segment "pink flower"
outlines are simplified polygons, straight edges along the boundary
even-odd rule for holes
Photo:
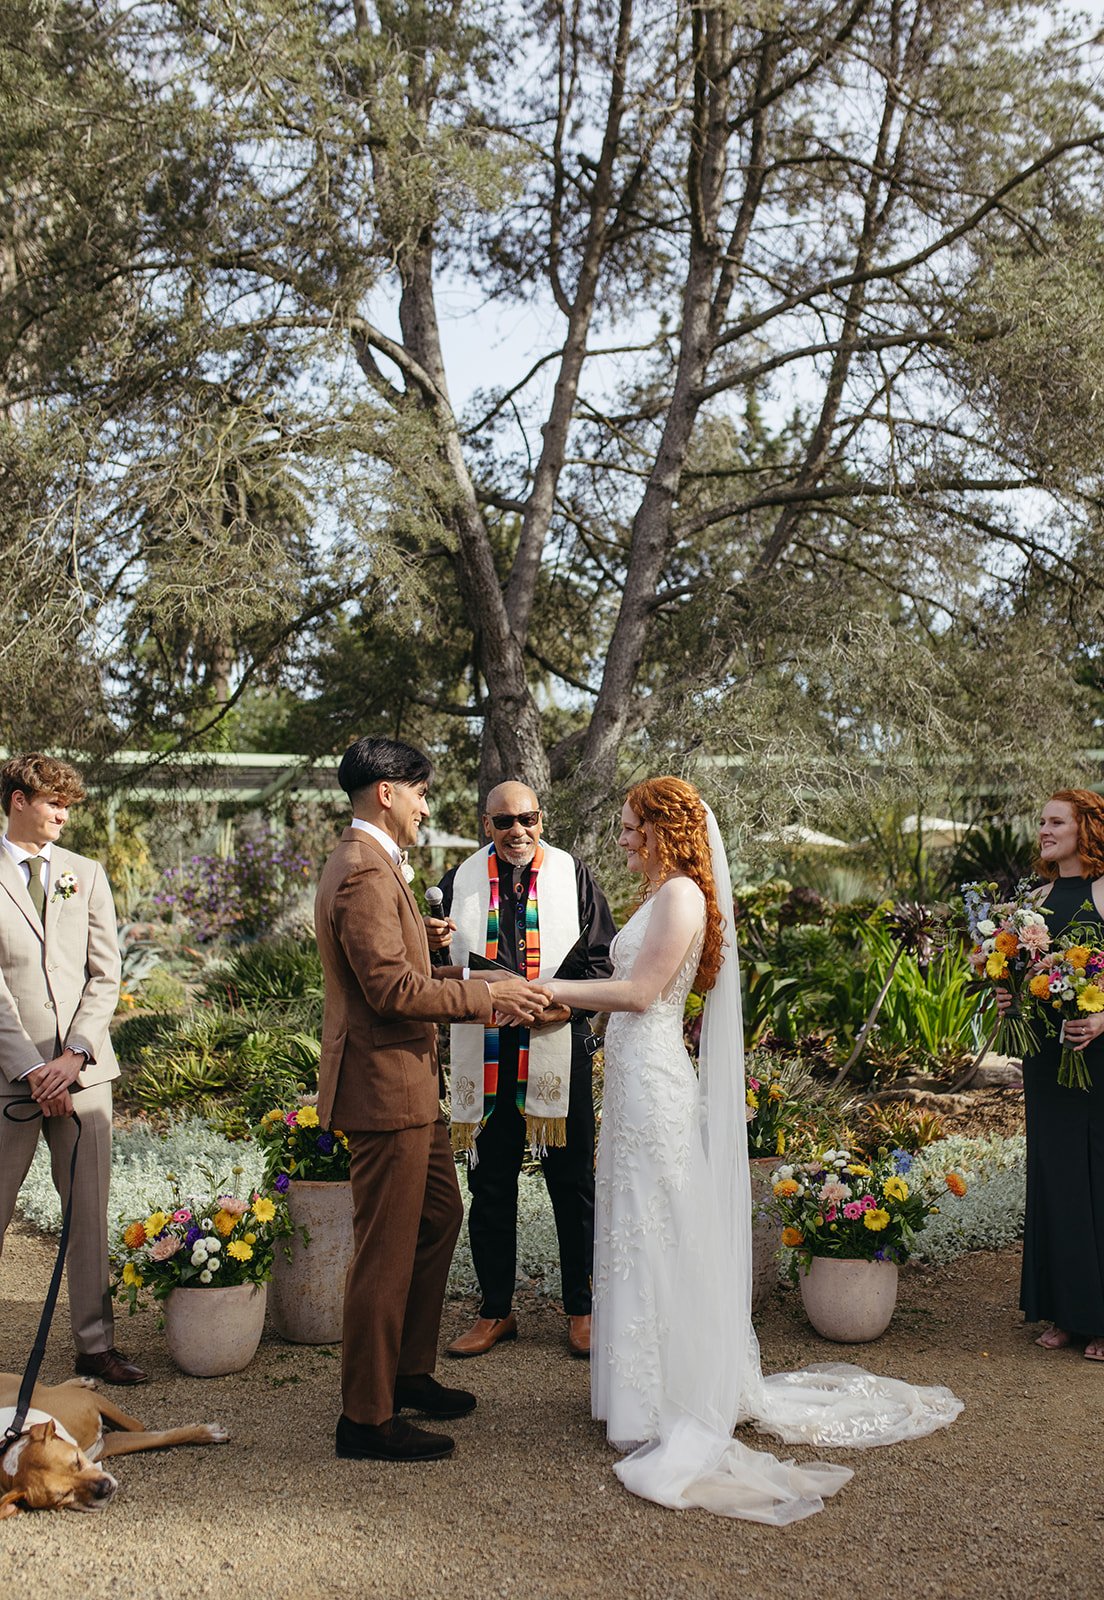
[[[852,1201],[845,1204],[843,1208],[843,1214],[846,1220],[857,1220],[862,1216],[864,1208],[859,1202]]]
[[[821,1201],[835,1205],[850,1198],[850,1191],[848,1187],[834,1178],[830,1178],[825,1182],[820,1191],[819,1197]]]
[[[183,1241],[179,1236],[164,1234],[154,1241],[150,1249],[151,1258],[156,1261],[165,1261],[175,1254],[182,1246]]]
[[[285,1114],[284,1120],[288,1126],[295,1127],[297,1120],[297,1111],[293,1111]]]
[[[836,1220],[838,1213],[837,1207],[833,1204],[828,1207],[825,1213],[826,1222],[831,1223]]]
[[[1040,954],[1048,949],[1050,944],[1050,932],[1045,926],[1031,924],[1022,929],[1018,935],[1021,946],[1034,954]]]
[[[749,1087],[756,1092],[760,1089],[761,1085],[760,1081],[753,1077],[748,1079]]]
[[[230,1215],[237,1217],[244,1215],[249,1208],[249,1203],[229,1195],[219,1195],[218,1200],[219,1207]]]
[[[186,1222],[191,1220],[192,1214],[190,1210],[186,1208],[180,1208],[172,1213],[172,1220],[175,1222]]]
[[[859,1202],[860,1208],[863,1213],[877,1208],[877,1204],[875,1200],[871,1195],[868,1194],[863,1196]]]

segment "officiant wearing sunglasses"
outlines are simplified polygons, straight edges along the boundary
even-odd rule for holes
[[[475,1357],[518,1335],[513,1300],[516,1273],[518,1181],[526,1146],[539,1155],[556,1222],[569,1349],[578,1356],[589,1355],[594,1213],[594,1116],[591,1057],[595,1043],[587,1015],[549,1006],[539,1026],[486,1028],[479,1024],[454,1025],[451,1030],[450,1114],[454,1149],[468,1152],[470,1246],[482,1297],[479,1316],[472,1328],[446,1348],[451,1357]],[[443,913],[453,924],[449,960],[455,964],[476,966],[491,961],[534,980],[555,975],[598,978],[612,974],[608,950],[616,929],[606,900],[587,865],[542,840],[542,812],[537,794],[518,782],[503,782],[489,794],[482,827],[490,843],[442,878]]]

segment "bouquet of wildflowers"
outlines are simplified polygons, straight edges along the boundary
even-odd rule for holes
[[[1037,887],[1022,879],[1009,899],[999,900],[997,884],[980,882],[962,885],[967,932],[973,945],[968,958],[981,982],[1005,988],[1012,994],[1013,1006],[1000,1020],[994,1042],[1003,1053],[1022,1057],[1033,1052],[1037,1041],[1023,1010],[1024,990],[1051,944],[1045,913],[1037,904]]]
[[[795,1278],[798,1261],[807,1269],[813,1256],[902,1263],[909,1258],[912,1238],[924,1228],[928,1216],[938,1210],[936,1200],[942,1189],[933,1187],[932,1179],[912,1179],[913,1158],[901,1148],[867,1162],[842,1149],[830,1149],[806,1163],[781,1165],[771,1177],[776,1211],[783,1223],[781,1243],[791,1251],[790,1274]],[[944,1175],[945,1189],[959,1198],[967,1192],[963,1175],[954,1170]]]
[[[276,1240],[292,1232],[283,1198],[255,1193],[249,1201],[224,1193],[200,1200],[183,1198],[174,1182],[168,1206],[127,1222],[122,1231],[120,1247],[112,1253],[116,1266],[115,1292],[135,1312],[141,1289],[147,1288],[157,1300],[179,1287],[223,1287],[251,1283],[266,1283],[271,1274]]]
[[[767,1082],[749,1072],[746,1081],[746,1103],[748,1154],[751,1159],[782,1155],[786,1151],[794,1119],[794,1107],[783,1085],[776,1077]]]
[[[1058,1073],[1059,1085],[1090,1090],[1091,1078],[1082,1051],[1075,1050],[1064,1043],[1065,1024],[1080,1017],[1104,1011],[1104,950],[1100,946],[1099,928],[1073,926],[1064,935],[1056,948],[1042,957],[1028,983],[1028,990],[1048,1031],[1053,1032],[1057,1026],[1063,1044]]]
[[[265,1113],[255,1131],[256,1136],[265,1149],[265,1181],[280,1194],[285,1194],[292,1180],[345,1182],[349,1177],[350,1162],[348,1140],[343,1132],[322,1130],[315,1105],[307,1103],[291,1110],[275,1108]]]

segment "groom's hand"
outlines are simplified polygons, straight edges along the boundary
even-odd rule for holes
[[[497,1020],[508,1026],[525,1026],[541,1015],[550,999],[548,991],[530,984],[527,980],[517,977],[488,983]]]
[[[436,952],[448,948],[451,943],[452,935],[456,928],[456,924],[452,919],[434,918],[426,916],[423,919],[431,952]]]
[[[539,1018],[532,1024],[536,1028],[542,1030],[560,1026],[571,1020],[571,1010],[567,1005],[550,1000],[548,1005]]]

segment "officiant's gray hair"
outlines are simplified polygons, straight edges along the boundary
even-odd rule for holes
[[[424,752],[406,743],[382,737],[365,737],[354,742],[344,753],[337,774],[340,787],[351,797],[381,781],[411,785],[429,780],[432,775],[432,764]]]

